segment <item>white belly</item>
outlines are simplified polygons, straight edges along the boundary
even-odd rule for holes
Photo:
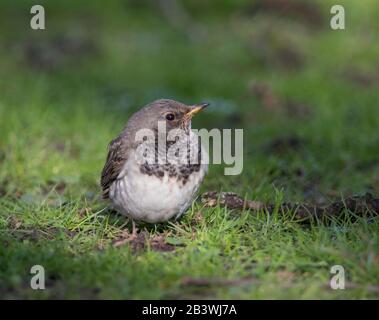
[[[136,220],[140,220],[153,223],[166,221],[175,216],[178,217],[190,206],[195,194],[203,179],[207,169],[207,164],[202,164],[200,170],[191,174],[185,184],[177,183],[176,177],[169,177],[167,173],[161,178],[154,175],[149,175],[141,173],[138,166],[134,162],[134,157],[131,157],[126,163],[118,179],[111,185],[110,192],[110,198],[116,210]]]

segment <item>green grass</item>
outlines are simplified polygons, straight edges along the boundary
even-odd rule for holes
[[[343,0],[347,14],[345,31],[330,31],[328,18],[331,1],[319,1],[318,5],[326,21],[320,26],[309,26],[304,22],[261,12],[253,16],[243,13],[247,1],[231,2],[186,1],[190,12],[205,32],[198,41],[190,41],[182,31],[173,29],[154,7],[116,1],[104,9],[100,2],[57,5],[48,9],[47,30],[40,32],[29,30],[30,1],[1,3],[0,85],[0,298],[67,298],[166,299],[170,298],[291,299],[379,298],[379,220],[359,218],[355,223],[346,217],[329,225],[313,224],[304,226],[293,220],[291,211],[285,216],[205,207],[197,200],[182,220],[158,226],[141,226],[154,240],[161,235],[173,246],[172,251],[163,252],[151,246],[136,251],[127,243],[116,248],[113,243],[124,236],[128,220],[109,211],[100,199],[99,176],[106,157],[106,146],[120,131],[131,113],[152,100],[163,97],[176,99],[187,103],[210,101],[213,105],[193,122],[196,128],[244,128],[244,170],[240,176],[223,176],[223,166],[212,165],[201,191],[234,191],[247,198],[270,202],[295,201],[323,204],[355,194],[370,192],[379,196],[379,145],[378,52],[379,8],[374,0],[360,4]],[[254,94],[253,83],[266,83],[282,104],[272,108]],[[46,271],[46,290],[36,291],[30,288],[30,267],[37,264],[44,266]],[[328,285],[331,277],[330,268],[337,264],[345,267],[347,288],[343,290],[331,290]],[[63,35],[75,43],[77,38],[87,45],[62,55],[53,43]],[[290,49],[301,56],[301,63],[292,71],[277,53]],[[36,44],[41,45],[50,62],[36,60],[27,53],[30,45],[34,51]],[[303,105],[298,112],[282,107],[287,99]],[[362,74],[368,78],[369,85],[350,79]],[[279,143],[287,138],[296,138],[298,145]],[[203,282],[201,286],[193,283],[196,279]]]

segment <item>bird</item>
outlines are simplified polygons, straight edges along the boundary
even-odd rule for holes
[[[179,219],[192,203],[203,180],[208,170],[207,158],[208,154],[199,141],[199,137],[191,130],[191,120],[193,116],[207,107],[210,103],[204,103],[189,105],[169,99],[160,99],[152,102],[143,107],[130,117],[121,133],[109,143],[106,161],[101,174],[101,184],[103,199],[110,201],[113,209],[132,220],[133,226],[133,233],[135,233],[135,222],[159,223],[166,222],[172,218]],[[176,131],[181,132],[186,139],[168,139],[170,132]],[[145,131],[152,133],[149,139],[145,136],[141,139],[136,139]],[[159,124],[164,125],[166,130],[161,133]],[[150,153],[150,158],[144,158],[147,149]],[[165,140],[166,143],[158,143]],[[173,154],[172,150],[178,150]],[[194,159],[198,161],[188,161]]]

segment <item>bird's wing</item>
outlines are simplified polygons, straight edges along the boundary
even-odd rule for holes
[[[108,154],[106,162],[102,171],[101,178],[101,185],[103,193],[103,198],[105,199],[109,198],[109,190],[111,185],[117,178],[122,170],[125,163],[128,157],[127,153],[128,150],[127,141],[120,136],[110,142],[108,149]]]

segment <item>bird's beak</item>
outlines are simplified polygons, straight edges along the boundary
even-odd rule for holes
[[[186,116],[191,117],[201,111],[209,105],[209,103],[203,103],[199,104],[191,106],[191,110],[186,114]]]

